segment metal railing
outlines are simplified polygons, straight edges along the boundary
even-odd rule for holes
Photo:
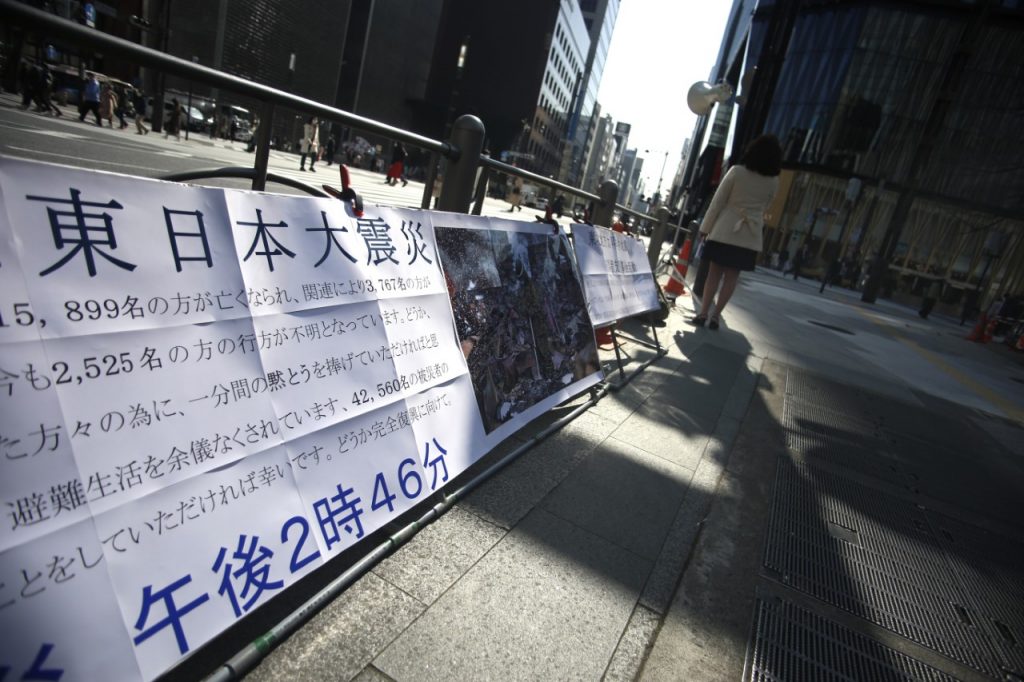
[[[616,203],[618,186],[612,181],[604,181],[598,195],[481,155],[485,131],[483,123],[474,116],[462,116],[454,122],[450,141],[437,140],[189,61],[101,32],[12,0],[0,0],[0,17],[9,24],[36,31],[50,38],[57,38],[130,60],[139,65],[255,99],[262,103],[253,170],[247,174],[244,169],[231,169],[232,177],[252,177],[252,189],[262,191],[266,187],[273,115],[276,107],[286,107],[340,123],[353,129],[403,142],[432,152],[421,207],[430,208],[437,169],[441,161],[445,161],[444,178],[437,208],[446,211],[480,213],[488,180],[494,172],[522,179],[592,203],[591,219],[594,224],[611,226],[614,212],[657,223],[659,219]],[[198,171],[193,177],[212,177],[213,171]],[[308,191],[308,186],[286,182],[284,184]],[[270,177],[274,181],[280,182],[280,177]]]

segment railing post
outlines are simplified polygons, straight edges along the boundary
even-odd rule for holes
[[[261,111],[261,118],[257,133],[254,167],[255,173],[252,182],[252,190],[259,191],[265,191],[268,168],[274,109],[274,105],[269,102],[264,102]]]
[[[433,208],[433,193],[438,171],[438,166],[441,161],[441,157],[439,153],[435,151],[430,153],[424,184],[424,189],[421,202],[421,209],[429,209]]]
[[[474,186],[485,134],[484,125],[480,119],[471,115],[462,115],[454,122],[449,142],[457,152],[458,156],[447,159],[438,206],[438,210],[463,213],[468,212],[473,195]]]
[[[656,266],[663,244],[665,234],[670,213],[668,209],[662,206],[655,211],[656,222],[653,229],[647,253],[648,258],[652,271],[656,271]]]
[[[599,187],[598,194],[600,201],[595,205],[592,217],[593,224],[609,228],[612,226],[616,201],[618,194],[618,186],[616,182],[611,180],[605,180]]]

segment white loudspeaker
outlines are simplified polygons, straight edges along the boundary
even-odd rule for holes
[[[714,104],[725,101],[732,97],[733,91],[731,86],[725,82],[714,85],[706,81],[699,81],[690,87],[687,94],[687,105],[693,113],[702,116],[708,114]]]

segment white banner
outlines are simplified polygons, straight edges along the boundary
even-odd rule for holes
[[[140,670],[133,655],[128,631],[123,627],[103,550],[91,518],[0,553],[0,664],[0,678],[15,680],[131,680],[140,678]]]
[[[592,327],[567,239],[547,226],[399,209],[371,208],[358,218],[340,201],[194,187],[0,158],[0,510],[0,623],[4,628],[0,670],[25,679],[153,679],[305,575],[438,491],[524,423],[601,379]]]
[[[487,450],[454,324],[427,212],[374,208],[356,218],[342,202],[192,187],[0,158],[0,499],[4,514],[0,532],[0,595],[36,595],[36,572],[62,583],[61,606],[35,611],[46,599],[16,600],[2,615],[17,613],[21,639],[0,654],[0,668],[27,674],[63,670],[85,679],[152,679],[343,548],[350,546],[450,481]],[[79,547],[106,592],[86,580],[65,583],[59,565]],[[338,517],[349,485],[366,504],[362,530],[350,537]],[[91,634],[75,643],[75,627],[50,628],[48,614],[70,611],[64,620]],[[70,532],[76,546],[54,550]],[[324,470],[307,473],[322,451]]]
[[[285,449],[280,446],[221,469],[199,475],[96,517],[95,522],[123,619],[144,678],[151,679],[323,563],[310,534]]]
[[[605,228],[582,224],[573,224],[572,231],[577,261],[581,272],[589,312],[594,325],[599,326],[645,312],[658,309],[660,305],[655,282],[643,243],[635,238]]]

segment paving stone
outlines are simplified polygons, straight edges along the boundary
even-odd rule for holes
[[[529,450],[495,476],[471,492],[458,506],[501,528],[510,529],[558,485],[573,468],[596,448],[601,441],[593,434],[589,434],[584,430],[565,430],[557,432]]]
[[[353,682],[393,682],[392,678],[389,677],[372,666],[366,666],[353,680]]]
[[[686,495],[666,536],[660,553],[641,595],[640,604],[659,614],[666,613],[682,572],[689,558],[698,534],[715,498],[717,484],[725,468],[727,449],[718,441],[713,439],[708,442],[706,450],[691,480]]]
[[[604,671],[632,614],[639,590],[650,568],[649,562],[542,510],[536,510],[482,559],[478,564],[373,661],[376,668],[397,680],[422,682],[470,679],[598,679]]]
[[[253,682],[289,679],[318,680],[348,680],[355,676],[389,643],[423,612],[425,606],[398,588],[370,573],[361,578],[270,654],[246,679]]]
[[[639,672],[648,651],[652,645],[655,633],[660,623],[660,615],[642,606],[638,605],[635,610],[620,641],[610,664],[603,678],[603,682],[632,682]]]
[[[695,470],[717,418],[686,412],[671,405],[645,405],[637,410],[636,414],[613,432],[614,438],[633,445],[683,467]]]
[[[541,504],[544,509],[617,545],[652,560],[658,557],[666,534],[685,494],[693,471],[675,464],[615,439],[609,439],[569,475]]]
[[[396,586],[426,604],[432,603],[503,537],[506,531],[458,507],[453,507],[439,519],[422,530],[410,541],[375,567],[373,573]]]

